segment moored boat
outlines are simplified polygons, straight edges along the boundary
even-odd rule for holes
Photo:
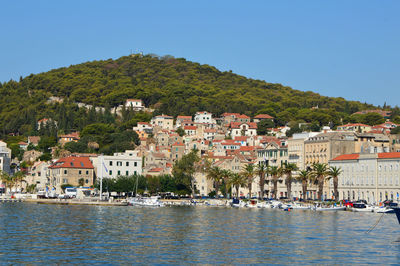
[[[364,203],[353,203],[353,205],[350,209],[352,210],[350,211],[357,212],[374,212],[375,208],[372,206],[368,205]]]
[[[132,198],[128,201],[129,205],[135,206],[154,207],[163,207],[165,206],[164,203],[159,200],[159,197],[155,196],[151,196],[153,197],[136,197]]]
[[[400,225],[400,208],[398,207],[394,207],[393,210],[395,213],[399,223]]]
[[[342,211],[346,210],[346,207],[344,206],[333,206],[335,205],[328,206],[324,206],[320,204],[316,204],[313,208],[313,210],[318,211]]]

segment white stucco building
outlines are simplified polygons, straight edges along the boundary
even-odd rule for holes
[[[171,116],[164,115],[160,115],[155,117],[153,117],[150,122],[150,123],[153,127],[156,126],[157,126],[163,129],[171,130],[174,128],[173,121],[173,117]]]
[[[105,178],[115,178],[119,176],[142,175],[142,158],[138,156],[136,151],[128,150],[123,153],[116,153],[112,156],[103,155],[98,157],[97,170],[97,174],[100,178],[102,176]]]
[[[10,173],[11,152],[11,149],[7,148],[7,144],[5,142],[1,141],[0,142],[0,170],[5,172]]]
[[[195,116],[194,117],[194,122],[197,123],[201,123],[216,124],[216,120],[212,118],[212,113],[210,113],[206,111],[201,111],[203,112],[196,112]]]
[[[328,162],[330,166],[340,167],[343,171],[339,177],[339,182],[338,187],[340,200],[344,199],[355,200],[364,199],[368,202],[375,203],[381,202],[388,199],[398,201],[400,194],[400,152],[391,152],[389,153],[365,154],[353,154],[341,155]],[[331,198],[333,194],[333,184],[331,180],[327,197]]]
[[[145,107],[141,99],[127,99],[125,103],[125,108],[133,108],[133,110],[138,111],[144,110]]]

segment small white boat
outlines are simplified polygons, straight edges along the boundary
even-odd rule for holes
[[[136,206],[155,207],[163,207],[165,206],[164,203],[159,200],[159,197],[155,196],[151,196],[153,197],[136,197],[132,198],[128,201],[129,205]]]
[[[247,207],[247,203],[241,200],[237,199],[233,199],[231,205],[232,207],[236,207],[240,208]]]
[[[274,200],[270,202],[272,208],[281,208],[283,205],[283,203],[279,201],[275,200]]]
[[[300,203],[295,203],[288,205],[293,209],[311,209],[311,206],[306,206]]]
[[[375,208],[374,212],[379,213],[393,213],[395,212],[394,209],[391,208],[386,206],[381,207]]]
[[[354,203],[352,208],[351,206],[351,211],[356,212],[374,212],[375,208],[372,206],[368,205],[364,203]]]
[[[247,207],[250,208],[258,208],[258,201],[256,200],[251,200],[247,203]]]
[[[335,205],[325,207],[320,204],[318,204],[313,207],[313,210],[318,211],[342,211],[346,210],[346,207],[344,206],[333,206]]]

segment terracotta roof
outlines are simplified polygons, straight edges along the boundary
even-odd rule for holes
[[[151,126],[151,124],[147,122],[137,122],[138,126],[139,124]]]
[[[148,171],[150,172],[160,172],[164,169],[162,168],[153,168]]]
[[[45,122],[49,120],[50,119],[44,118],[42,119],[41,119],[37,122],[40,123]]]
[[[192,116],[177,116],[177,119],[181,119],[186,120],[186,119],[191,120],[192,118]]]
[[[94,168],[91,162],[88,157],[79,157],[69,156],[71,157],[62,158],[57,161],[52,165],[48,168],[56,169],[54,168],[67,168],[86,169],[92,169]]]
[[[206,129],[205,128],[204,133],[215,133],[218,131],[215,129]]]
[[[357,160],[359,158],[359,154],[343,154],[345,155],[340,155],[337,157],[331,160],[334,161],[350,160]]]
[[[234,142],[224,142],[220,144],[223,145],[228,145],[241,146],[241,144]]]
[[[195,126],[184,126],[184,130],[197,130],[197,127]]]
[[[71,138],[80,139],[79,134],[79,132],[72,132],[72,133],[64,135],[60,135],[59,138]]]
[[[19,145],[28,145],[28,143],[24,142],[22,142],[22,141],[17,144]]]
[[[177,142],[172,145],[173,146],[184,146],[186,145],[180,142]]]
[[[33,144],[38,144],[38,143],[40,140],[40,136],[28,136],[28,142],[35,143]]]
[[[273,117],[267,114],[260,114],[256,116],[253,118],[260,119],[273,119]]]
[[[238,141],[247,141],[248,137],[246,136],[237,136],[233,138],[235,139],[233,140]]]
[[[378,153],[378,158],[383,159],[396,158],[400,158],[400,152],[389,152],[387,153]]]
[[[241,125],[246,124],[249,126],[249,129],[257,129],[257,124],[253,122],[242,123],[240,122],[231,122],[230,124],[230,128],[240,128]]]
[[[250,119],[250,117],[246,115],[242,114],[240,115],[238,115],[237,118]]]
[[[241,146],[240,149],[240,151],[254,151],[256,148],[256,146]]]

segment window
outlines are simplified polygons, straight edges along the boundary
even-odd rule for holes
[[[111,162],[110,160],[109,165],[112,166],[113,164],[112,160]]]
[[[121,171],[118,170],[117,173],[118,177],[119,176],[121,175]]]
[[[66,175],[67,174],[67,170],[64,170],[64,174]]]
[[[88,184],[89,182],[88,178],[87,180],[86,178],[85,183]]]
[[[63,183],[65,184],[68,183],[68,179],[63,179]]]
[[[89,171],[86,171],[86,175],[89,175]]]
[[[79,169],[79,175],[83,174],[82,173],[81,169],[80,171]]]
[[[112,175],[112,170],[109,170],[109,175]]]
[[[121,161],[117,161],[116,165],[118,166],[122,166],[122,162]]]
[[[129,166],[129,162],[126,162],[126,166]]]
[[[134,166],[136,167],[137,166],[137,162],[134,162]]]
[[[129,171],[126,171],[126,176],[129,176]]]

